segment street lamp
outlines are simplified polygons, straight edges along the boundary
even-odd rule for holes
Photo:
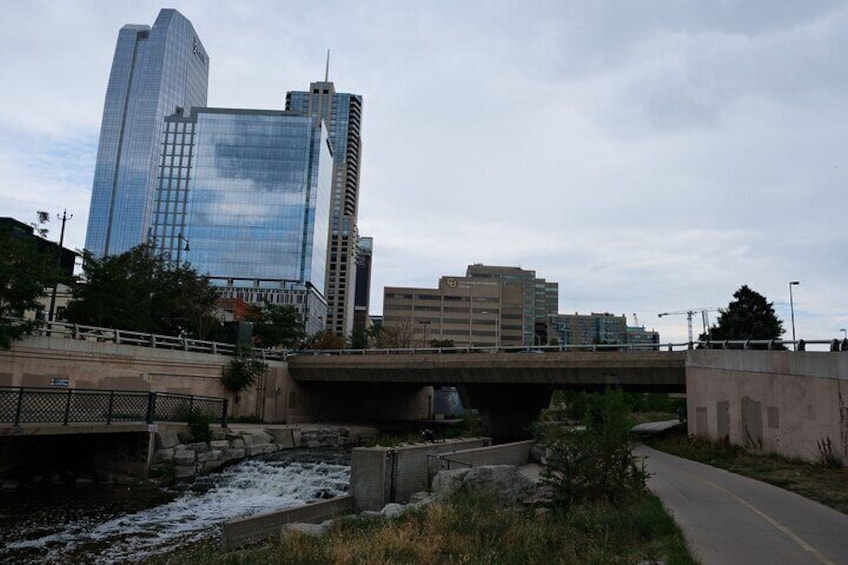
[[[794,311],[794,302],[793,298],[792,287],[801,283],[798,281],[789,281],[790,305],[791,321],[792,329],[793,351],[797,351],[797,347],[795,330]]]
[[[56,275],[57,279],[54,283],[51,295],[48,316],[48,321],[53,323],[55,316],[56,301],[59,281],[58,280],[59,274],[61,271],[61,263],[63,246],[65,229],[65,225],[67,221],[73,218],[73,213],[69,216],[65,209],[60,217],[57,213],[57,219],[61,220],[62,223],[57,253],[57,260],[56,265],[57,271]]]
[[[844,329],[840,329],[839,331],[843,332],[843,337],[844,339],[848,339],[848,330]]]
[[[180,263],[180,259],[181,251],[190,252],[190,247],[189,240],[180,232],[177,236],[178,240],[177,251],[177,263]],[[184,248],[182,245],[182,242],[185,242]]]
[[[426,347],[428,343],[427,340],[427,329],[431,322],[430,320],[419,320],[419,324],[423,325],[424,341],[424,346]]]

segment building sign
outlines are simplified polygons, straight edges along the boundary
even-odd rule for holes
[[[69,378],[55,377],[51,378],[50,387],[60,387],[67,388],[69,385]]]

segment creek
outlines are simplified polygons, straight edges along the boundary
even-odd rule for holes
[[[221,524],[229,520],[302,505],[312,501],[344,494],[348,488],[350,476],[349,454],[339,452],[303,450],[285,451],[241,462],[219,473],[199,478],[195,483],[168,489],[148,486],[140,488],[94,485],[88,486],[32,485],[0,493],[0,562],[21,564],[66,563],[109,565],[142,562],[147,559],[219,537]]]

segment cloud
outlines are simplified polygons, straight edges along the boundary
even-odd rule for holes
[[[192,21],[210,56],[210,106],[282,109],[286,90],[303,90],[323,76],[327,48],[331,50],[330,75],[338,90],[364,95],[360,232],[374,237],[373,313],[382,311],[382,286],[434,286],[442,274],[460,274],[473,262],[521,266],[560,284],[560,311],[624,313],[660,330],[664,339],[685,339],[686,317],[655,318],[659,312],[727,305],[737,287],[747,283],[774,302],[780,316],[788,320],[788,280],[797,280],[796,327],[806,337],[836,337],[848,323],[848,301],[844,298],[846,225],[844,140],[847,136],[848,7],[837,1],[788,1],[608,3],[588,1],[490,2],[445,1],[305,2],[185,1],[174,5]],[[153,2],[4,2],[5,29],[0,48],[10,54],[0,72],[0,163],[7,214],[27,220],[37,209],[68,208],[75,216],[67,236],[74,246],[82,246],[103,98],[118,29],[126,23],[153,23],[160,6]]]

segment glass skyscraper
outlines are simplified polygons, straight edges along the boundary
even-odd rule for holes
[[[176,262],[188,262],[199,272],[208,275],[224,297],[238,298],[254,304],[265,302],[292,305],[302,313],[308,335],[323,329],[326,318],[324,288],[329,227],[333,159],[327,133],[315,117],[284,111],[196,108],[190,114],[178,113],[166,118],[151,234],[155,247]]]
[[[180,107],[188,114],[192,107],[206,106],[209,58],[190,21],[174,9],[162,9],[152,28],[145,25],[126,25],[120,30],[107,89],[96,163],[85,248],[97,257],[118,254],[148,240],[159,164],[159,153],[165,117],[172,114]]]
[[[289,91],[286,98],[286,109],[315,117],[325,123],[329,133],[334,159],[329,244],[325,290],[328,307],[327,330],[347,339],[352,333],[354,317],[354,300],[356,273],[356,254],[358,235],[357,220],[360,171],[362,100],[360,95],[335,92],[334,84],[326,79],[322,82],[310,83],[310,91]]]

